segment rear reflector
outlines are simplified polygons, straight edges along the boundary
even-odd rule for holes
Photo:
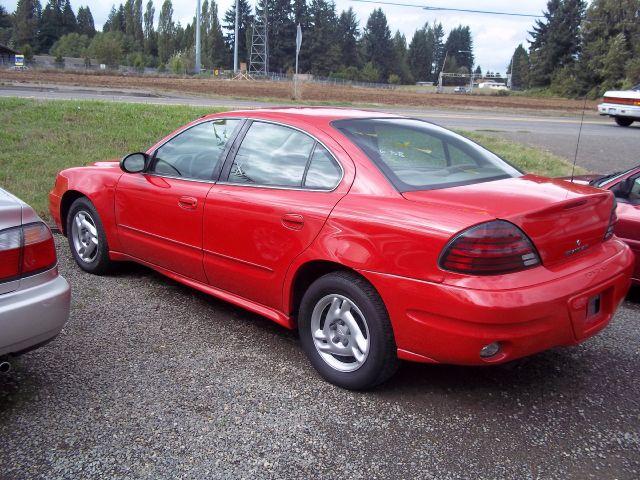
[[[0,283],[39,273],[55,266],[57,260],[53,238],[50,230],[44,223],[38,222],[0,231]]]
[[[494,275],[515,272],[540,265],[540,259],[537,252],[528,237],[516,226],[506,221],[496,220],[472,227],[453,238],[444,249],[440,259],[440,267],[445,270],[472,275]]]

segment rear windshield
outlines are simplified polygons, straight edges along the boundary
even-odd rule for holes
[[[426,122],[410,119],[386,119],[354,119],[334,121],[332,125],[356,144],[381,170],[399,191],[424,190],[451,187],[521,176],[522,173],[491,152],[463,137],[445,129]]]

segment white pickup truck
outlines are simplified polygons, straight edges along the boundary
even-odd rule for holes
[[[598,112],[602,115],[612,116],[618,125],[626,127],[630,126],[635,121],[640,121],[640,83],[629,90],[623,91],[607,91],[604,96],[603,103],[598,105]]]

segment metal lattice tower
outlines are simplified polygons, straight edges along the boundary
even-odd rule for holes
[[[268,73],[268,39],[267,4],[266,0],[264,3],[263,15],[255,17],[252,30],[252,38],[250,56],[249,75],[266,76]]]

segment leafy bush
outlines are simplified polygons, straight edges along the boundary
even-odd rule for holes
[[[390,74],[388,78],[388,83],[391,84],[396,85],[400,85],[401,83],[401,78],[396,74]]]
[[[51,54],[55,56],[80,57],[84,56],[90,43],[90,38],[86,35],[80,35],[77,33],[71,33],[61,36],[59,40],[55,42],[50,51]]]
[[[105,64],[111,67],[116,67],[121,63],[123,56],[123,33],[111,31],[104,33],[98,33],[91,42],[89,47],[89,51],[101,64]]]

